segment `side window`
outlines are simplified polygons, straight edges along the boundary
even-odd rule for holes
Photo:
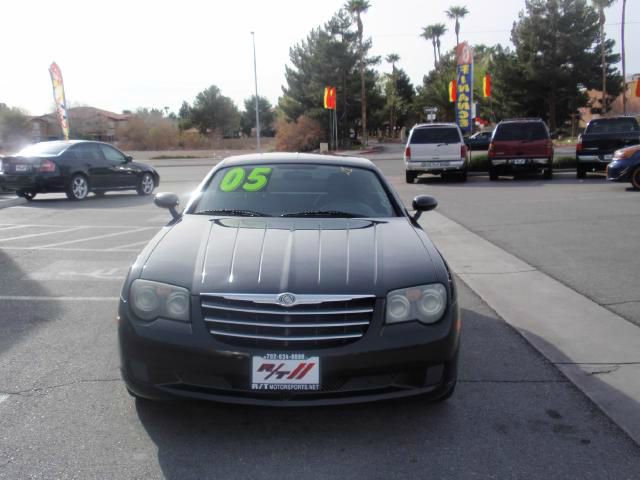
[[[72,154],[75,161],[79,163],[89,163],[94,164],[102,160],[102,155],[96,144],[86,143],[75,145],[70,151]]]
[[[121,164],[125,162],[125,156],[115,149],[107,145],[100,144],[99,147],[108,163],[114,165]]]

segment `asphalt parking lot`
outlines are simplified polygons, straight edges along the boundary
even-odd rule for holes
[[[428,405],[418,399],[364,405],[311,409],[270,409],[190,402],[161,404],[136,402],[127,395],[119,378],[115,328],[117,300],[124,274],[140,249],[169,218],[169,214],[152,205],[151,199],[129,194],[109,194],[103,198],[91,197],[81,203],[68,202],[60,195],[43,195],[30,204],[0,210],[0,414],[0,478],[301,478],[501,478],[636,478],[640,467],[640,448],[557,370],[472,292],[460,284],[464,329],[459,387],[446,404]],[[560,206],[581,195],[574,209],[587,211],[597,204],[605,211],[618,201],[633,209],[635,195],[620,185],[554,180],[551,187],[538,179],[492,185],[486,178],[473,178],[465,185],[429,181],[407,187],[396,159],[380,155],[376,161],[407,200],[423,189],[439,198],[441,211],[527,260],[554,254],[541,268],[586,261],[588,247],[610,239],[596,236],[583,217],[573,215],[574,223],[563,221]],[[162,178],[161,191],[173,191],[185,198],[213,163],[208,160],[173,161],[155,161]],[[562,251],[566,235],[584,237],[584,248]],[[538,222],[536,194],[549,213]],[[568,272],[567,283],[582,281],[576,270],[557,268]],[[560,197],[560,187],[569,189],[566,200]],[[615,282],[615,275],[606,268],[602,273]],[[495,225],[489,228],[488,215],[493,215]],[[565,231],[557,242],[551,234]],[[633,225],[623,235],[634,235]],[[629,219],[616,217],[621,224]]]

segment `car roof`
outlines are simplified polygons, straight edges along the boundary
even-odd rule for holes
[[[535,118],[531,117],[533,118],[517,118],[505,119],[499,122],[500,123],[512,123],[531,122],[540,122],[544,123],[544,121],[540,118]]]
[[[440,122],[442,123],[437,123],[417,124],[411,129],[422,128],[445,127],[451,127],[458,128],[457,124],[449,122],[450,123]]]
[[[302,153],[271,152],[269,153],[259,153],[231,156],[224,159],[219,165],[229,166],[240,165],[249,165],[259,163],[284,164],[316,164],[357,167],[375,170],[376,168],[370,160],[364,158],[334,155],[329,155]]]

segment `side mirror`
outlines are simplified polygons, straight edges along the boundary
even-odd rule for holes
[[[176,194],[172,193],[159,193],[155,195],[154,200],[155,205],[159,207],[168,209],[174,219],[178,218],[180,215],[176,209],[179,204],[179,198]]]
[[[133,159],[133,157],[129,155],[125,156],[125,163],[128,163],[132,161]]]
[[[423,212],[429,211],[434,209],[437,207],[438,203],[436,199],[430,196],[424,195],[420,195],[415,197],[412,203],[412,207],[416,212],[412,218],[417,222]]]

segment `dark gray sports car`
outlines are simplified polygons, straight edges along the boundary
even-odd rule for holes
[[[300,405],[357,402],[420,394],[436,400],[450,397],[456,384],[460,326],[455,284],[444,260],[416,221],[421,212],[436,208],[435,199],[422,195],[413,200],[414,215],[410,214],[377,168],[369,160],[329,156],[278,153],[229,157],[217,165],[202,182],[182,213],[178,213],[178,196],[158,193],[155,204],[170,209],[174,219],[151,240],[132,266],[123,287],[119,309],[119,335],[122,374],[131,395],[151,399],[191,397],[229,402],[274,405]]]

